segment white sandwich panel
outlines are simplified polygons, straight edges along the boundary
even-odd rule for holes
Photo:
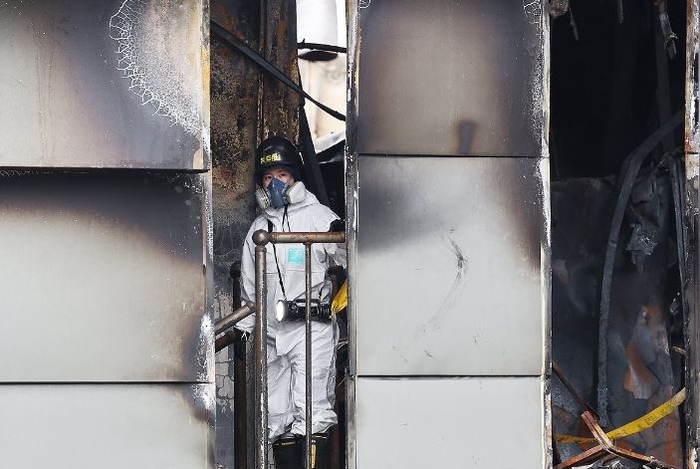
[[[364,469],[402,468],[406,469],[443,468],[500,469],[533,469],[549,467],[547,461],[543,383],[540,377],[491,377],[487,378],[383,379],[359,377],[356,383],[356,450],[354,467]]]
[[[357,276],[353,288],[357,375],[387,376],[418,375],[541,375],[545,367],[549,339],[546,331],[549,305],[548,168],[547,159],[511,158],[398,157],[385,158],[360,155],[359,160],[359,212],[357,236]]]
[[[0,2],[0,103],[0,167],[64,168],[131,168],[205,171],[211,167],[209,141],[209,37],[208,0],[60,0],[32,0]]]
[[[20,384],[0,384],[0,468],[53,468],[150,469],[157,468],[180,469],[213,469],[214,417],[214,385],[168,384],[155,385],[137,384],[122,385]]]
[[[379,1],[361,1],[357,11],[358,33],[355,76],[357,117],[356,148],[359,153],[383,155],[419,154],[424,155],[507,156],[548,157],[547,134],[548,91],[546,85],[548,70],[548,23],[540,1],[472,0],[383,0]]]
[[[209,306],[210,270],[205,201],[210,188],[205,174],[158,174],[0,171],[0,257],[4,260],[0,273],[0,296],[3,302],[0,317],[0,382],[67,382],[164,381],[213,382],[213,337],[212,312]]]

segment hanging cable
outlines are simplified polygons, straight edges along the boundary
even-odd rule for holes
[[[302,96],[312,102],[322,110],[338,120],[345,121],[346,117],[339,112],[332,109],[316,100],[307,93],[295,82],[257,52],[238,39],[222,26],[215,21],[211,19],[211,31],[238,50],[253,61],[265,71],[273,76],[283,84]]]

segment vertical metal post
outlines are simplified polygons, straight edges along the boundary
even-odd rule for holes
[[[233,418],[234,422],[233,435],[234,456],[233,454],[234,469],[247,469],[250,458],[248,431],[249,420],[248,415],[248,385],[246,377],[246,350],[248,343],[241,338],[242,334],[238,332],[233,336],[237,338],[233,347],[233,381],[234,389]],[[241,302],[241,295],[240,282],[241,268],[240,261],[236,261],[231,266],[229,272],[232,282],[232,297],[231,310],[237,309]]]
[[[306,288],[305,295],[306,313],[305,317],[306,335],[306,344],[305,364],[306,382],[305,386],[306,418],[305,447],[306,469],[312,468],[311,461],[311,453],[312,417],[312,353],[311,340],[312,340],[311,319],[311,243],[307,242],[305,245],[305,260]]]
[[[310,468],[312,464],[311,437],[313,432],[312,409],[312,352],[311,291],[312,281],[311,258],[311,245],[316,242],[321,243],[345,243],[345,234],[338,232],[276,232],[270,233],[265,230],[258,230],[252,235],[256,246],[256,331],[255,339],[256,357],[256,395],[259,411],[256,415],[257,419],[256,432],[257,452],[256,469],[266,469],[268,441],[267,434],[262,435],[260,428],[267,430],[267,423],[268,413],[267,406],[266,325],[266,299],[267,286],[265,282],[266,250],[265,246],[268,242],[279,243],[303,243],[305,247],[305,327],[305,396],[306,400],[305,411],[306,421],[305,444],[306,448],[305,455],[306,467]]]
[[[266,243],[270,239],[260,236],[254,238],[256,244],[255,251],[256,299],[256,314],[254,344],[255,348],[255,387],[257,404],[256,409],[255,439],[256,443],[256,468],[261,469],[268,469],[268,452],[269,448],[268,437],[268,423],[267,354],[267,289],[265,268],[266,264]]]

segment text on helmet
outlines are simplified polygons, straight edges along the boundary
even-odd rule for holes
[[[260,164],[263,165],[273,162],[282,161],[282,156],[280,153],[276,152],[277,153],[273,153],[266,155],[262,156],[260,159]]]

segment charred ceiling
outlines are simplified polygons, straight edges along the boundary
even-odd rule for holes
[[[550,149],[555,177],[590,176],[606,176],[619,171],[623,159],[650,133],[660,125],[659,113],[664,106],[668,106],[671,114],[684,108],[685,52],[685,2],[613,2],[570,0],[566,14],[553,19],[551,29],[551,122]],[[669,41],[675,46],[675,54],[670,54],[663,44],[668,41],[661,25],[667,21],[678,39]],[[682,130],[676,134],[676,144],[682,142]],[[659,6],[653,3],[667,5],[667,16]],[[617,3],[623,4],[621,14]]]

